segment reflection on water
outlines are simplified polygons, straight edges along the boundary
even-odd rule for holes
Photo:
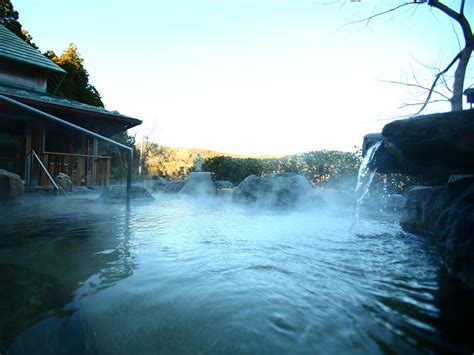
[[[470,352],[474,347],[462,322],[472,319],[472,294],[443,273],[437,250],[426,240],[401,232],[393,216],[361,219],[355,232],[350,232],[352,208],[322,211],[282,213],[244,209],[218,202],[180,200],[160,196],[155,203],[132,207],[128,215],[124,206],[112,206],[68,198],[29,202],[22,208],[0,212],[3,226],[0,241],[1,286],[0,353],[25,354],[40,348],[40,352],[93,353],[328,353],[346,352],[357,353]]]

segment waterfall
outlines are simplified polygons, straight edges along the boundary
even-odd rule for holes
[[[373,159],[378,148],[382,145],[382,141],[379,141],[373,145],[368,149],[364,158],[361,163],[358,173],[358,177],[356,189],[356,192],[358,192],[362,186],[365,178],[367,174],[369,171],[369,167],[370,163]]]
[[[351,228],[353,230],[357,223],[359,218],[360,208],[366,196],[368,195],[371,184],[376,173],[377,169],[370,171],[369,167],[374,157],[376,152],[382,144],[382,140],[373,145],[368,149],[364,158],[361,163],[358,174],[358,178],[357,182],[356,191],[359,195],[355,208],[353,220]]]

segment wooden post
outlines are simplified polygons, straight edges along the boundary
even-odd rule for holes
[[[111,159],[109,158],[107,159],[106,160],[106,165],[105,180],[105,184],[107,187],[110,183],[110,179],[111,165]]]
[[[94,185],[98,185],[97,176],[97,167],[98,161],[96,158],[92,158],[92,175],[91,179]],[[97,156],[98,154],[98,139],[94,137],[93,140],[93,145],[92,152],[93,156]]]

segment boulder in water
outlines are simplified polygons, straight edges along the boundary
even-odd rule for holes
[[[291,173],[282,173],[278,174],[272,174],[261,177],[251,175],[244,179],[234,190],[231,198],[235,202],[261,207],[272,208],[292,208],[303,205],[312,204],[319,205],[323,203],[322,199],[316,192],[307,179],[300,175]]]
[[[177,193],[182,189],[186,182],[187,181],[179,179],[173,180],[169,180],[169,181],[164,178],[160,177],[156,178],[154,183],[152,189],[154,192],[175,193]]]
[[[180,194],[183,194],[195,196],[213,196],[217,195],[217,190],[212,178],[211,172],[191,172],[185,184],[180,191]]]
[[[217,189],[230,189],[234,187],[233,183],[230,181],[222,180],[218,180],[214,182]]]
[[[0,201],[14,204],[22,202],[23,192],[23,184],[21,179],[19,175],[0,169]]]
[[[56,176],[55,181],[61,188],[62,188],[64,192],[72,192],[72,187],[73,185],[72,180],[68,175],[63,173],[60,173]]]
[[[108,202],[125,202],[127,195],[127,186],[112,186],[105,189],[104,191],[98,198],[99,201]],[[153,201],[154,198],[144,187],[136,185],[132,185],[131,190],[131,200],[146,201]]]

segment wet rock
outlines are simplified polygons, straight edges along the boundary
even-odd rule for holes
[[[108,202],[125,202],[127,194],[127,186],[112,186],[105,189],[103,193],[98,197],[97,201]],[[154,198],[144,187],[136,185],[132,185],[131,190],[131,200],[146,201],[153,201]]]
[[[319,204],[324,203],[322,199],[310,184],[307,179],[300,175],[291,173],[282,173],[280,174],[272,174],[261,177],[250,175],[239,184],[233,191],[232,198],[234,202],[261,207],[278,208],[292,208],[307,204]]]
[[[362,154],[364,157],[368,149],[374,145],[376,143],[384,139],[381,133],[368,133],[370,134],[366,134],[363,138],[362,150]]]
[[[439,243],[447,266],[454,273],[474,288],[474,178],[470,177],[453,181],[441,187],[419,187],[409,190],[406,194],[407,200],[404,213],[400,223],[403,229],[409,232],[429,236]]]
[[[56,176],[55,181],[65,192],[72,192],[72,187],[73,185],[72,180],[68,175],[63,173],[60,173]]]
[[[211,172],[191,172],[185,184],[180,191],[180,195],[181,194],[196,196],[217,196],[217,190],[212,178]]]
[[[223,180],[218,180],[214,182],[217,189],[230,189],[234,187],[233,183],[229,181]]]
[[[161,177],[157,177],[152,189],[155,192],[174,193],[178,193],[182,189],[186,182],[187,181],[179,179],[173,180],[169,180],[169,181]]]
[[[0,202],[5,202],[14,204],[21,203],[23,195],[23,184],[21,179],[19,175],[0,169]]]
[[[379,149],[376,154],[378,172],[386,173],[425,174],[443,175],[460,174],[474,174],[474,110],[457,112],[449,112],[420,116],[408,119],[394,121],[384,126],[382,133],[384,142],[383,149]]]

